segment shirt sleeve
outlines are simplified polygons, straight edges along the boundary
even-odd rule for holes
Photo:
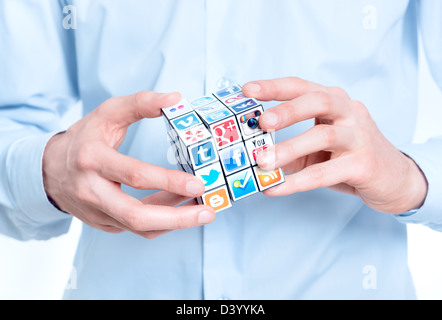
[[[69,229],[71,217],[55,208],[49,201],[45,193],[42,176],[42,157],[45,146],[51,137],[62,130],[61,121],[63,115],[78,101],[78,90],[76,77],[75,48],[72,30],[63,29],[63,6],[61,2],[50,0],[31,0],[27,1],[3,0],[0,4],[0,66],[0,222],[0,232],[20,240],[36,239],[43,240],[66,233]]]
[[[405,214],[398,217],[398,220],[405,223],[413,223],[426,225],[438,231],[442,231],[442,137],[435,137],[422,144],[404,146],[400,148],[402,152],[406,154],[415,161],[427,178],[429,188],[426,200],[422,208],[410,214]],[[436,0],[421,0],[417,2],[418,22],[421,33],[424,49],[430,68],[433,77],[437,85],[442,89],[442,1]]]

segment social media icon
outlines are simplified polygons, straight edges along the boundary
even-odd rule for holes
[[[242,88],[238,85],[234,85],[220,90],[215,93],[216,96],[220,98],[222,98],[241,92]]]
[[[221,186],[225,184],[225,180],[220,163],[218,162],[213,164],[196,171],[195,172],[195,176],[196,176],[202,180],[206,188],[206,191],[208,191]]]
[[[231,105],[235,105],[240,103],[246,100],[248,100],[247,99],[243,93],[239,93],[232,96],[228,97],[224,99],[223,100],[224,105],[228,106],[229,108]]]
[[[173,126],[178,130],[176,131],[182,131],[187,130],[195,126],[202,124],[202,122],[201,122],[196,114],[192,112],[192,113],[187,114],[172,121]]]
[[[228,117],[233,116],[233,113],[232,113],[226,108],[219,110],[204,117],[205,121],[209,124],[215,123],[216,122],[227,118]]]
[[[217,111],[225,108],[220,102],[217,102],[210,104],[197,109],[196,112],[202,117],[204,117],[213,113]]]
[[[263,108],[259,107],[252,110],[245,112],[245,113],[238,116],[238,122],[240,126],[243,136],[248,137],[256,135],[263,132],[263,131],[259,125],[259,119],[263,112]]]
[[[192,109],[189,104],[187,100],[182,100],[180,103],[174,106],[167,108],[162,109],[167,118],[171,120],[183,115],[192,111]]]
[[[211,103],[215,102],[215,98],[211,96],[207,96],[200,98],[191,102],[192,107],[196,109],[204,106]]]
[[[211,127],[211,130],[216,142],[219,149],[235,143],[241,141],[241,138],[238,126],[234,118],[230,118],[230,119],[222,122]]]
[[[204,204],[209,206],[213,208],[216,212],[219,212],[226,209],[231,207],[232,206],[230,200],[228,193],[228,192],[225,186],[224,186],[216,190],[212,191],[211,191],[203,195],[202,199]]]
[[[183,105],[179,105],[179,106],[171,108],[170,111],[172,113],[174,113],[184,109],[186,107]]]
[[[274,145],[273,139],[270,133],[265,133],[264,134],[257,136],[245,141],[246,148],[249,156],[250,161],[252,166],[256,165],[256,158],[259,153],[263,151],[268,149],[269,147]]]
[[[220,151],[220,156],[222,164],[227,175],[232,174],[245,168],[249,166],[249,161],[245,151],[244,145],[241,143],[238,144]]]
[[[268,149],[269,145],[265,145],[263,146],[253,150],[252,152],[253,160],[256,162],[257,155],[261,152]]]
[[[233,200],[236,201],[242,199],[258,192],[258,188],[251,168],[246,170],[242,171],[231,176],[227,177],[229,188],[230,188]]]
[[[213,185],[218,179],[221,173],[219,171],[215,170],[211,170],[209,174],[207,175],[203,175],[202,177],[205,183],[206,188],[207,187]]]
[[[201,141],[208,139],[211,137],[210,132],[205,128],[206,127],[202,125],[200,126],[194,127],[188,130],[183,131],[179,133],[181,139],[187,147],[198,142]]]
[[[213,140],[210,140],[206,142],[190,148],[190,152],[193,162],[195,169],[198,169],[203,167],[213,162],[218,160],[217,153],[214,144]]]
[[[244,102],[231,106],[230,109],[236,113],[234,114],[238,114],[243,112],[254,107],[258,106],[258,103],[253,99],[249,99]]]
[[[285,181],[283,174],[281,169],[272,170],[270,171],[266,171],[260,168],[256,167],[254,168],[260,188],[261,191],[265,190],[282,183]]]

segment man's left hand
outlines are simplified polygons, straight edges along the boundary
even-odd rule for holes
[[[283,129],[305,120],[315,119],[315,126],[304,133],[276,145],[260,153],[257,158],[258,165],[265,171],[281,167],[288,175],[284,184],[265,191],[267,196],[282,196],[324,187],[359,196],[366,204],[377,211],[394,214],[400,214],[421,207],[425,200],[428,188],[426,178],[414,161],[402,153],[387,140],[378,128],[364,105],[360,102],[352,100],[345,91],[339,88],[327,87],[297,78],[284,78],[272,80],[251,82],[243,86],[244,95],[263,101],[282,101],[279,105],[265,112],[260,118],[260,126],[266,131],[275,131]]]

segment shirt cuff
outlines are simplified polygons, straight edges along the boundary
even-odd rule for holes
[[[440,197],[440,193],[442,190],[442,140],[438,139],[434,139],[424,144],[416,144],[404,146],[399,148],[402,152],[414,160],[426,177],[428,184],[428,192],[423,206],[420,208],[401,215],[395,216],[398,221],[402,223],[422,224],[439,231],[442,231],[442,197]]]
[[[45,191],[43,182],[42,165],[43,154],[48,141],[57,133],[51,133],[39,136],[33,136],[22,139],[14,143],[9,150],[7,162],[7,170],[9,177],[11,191],[19,217],[16,217],[20,223],[19,227],[32,238],[37,239],[45,239],[66,233],[69,229],[72,216],[69,215],[57,209],[49,200]]]

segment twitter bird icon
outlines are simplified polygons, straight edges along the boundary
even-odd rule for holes
[[[201,177],[204,181],[206,187],[210,186],[215,183],[218,179],[221,173],[219,171],[212,169],[209,174],[210,175],[202,175]]]

